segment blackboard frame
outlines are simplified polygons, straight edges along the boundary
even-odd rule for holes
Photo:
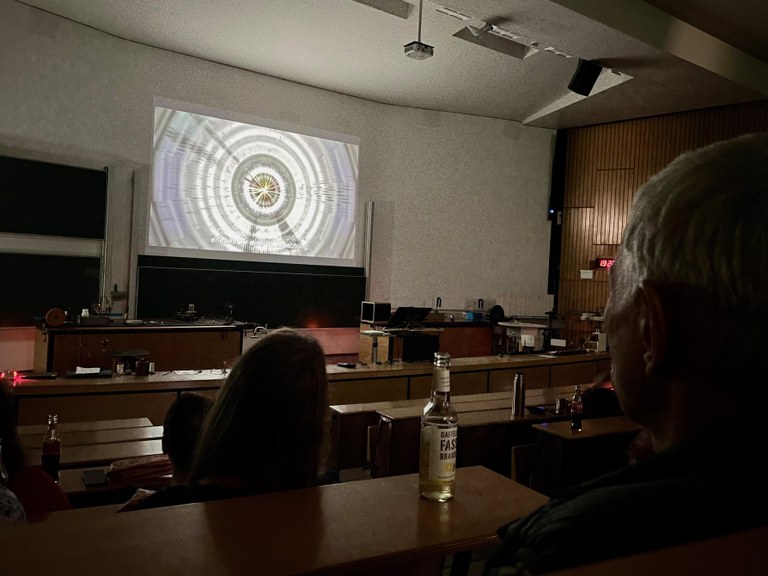
[[[69,310],[75,315],[101,300],[102,250],[106,235],[108,168],[97,169],[0,154],[0,232],[2,239],[0,246],[0,266],[3,271],[3,288],[0,292],[0,327],[30,326],[38,324],[50,308]]]

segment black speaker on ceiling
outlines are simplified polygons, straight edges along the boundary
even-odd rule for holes
[[[575,72],[568,85],[568,89],[578,94],[588,97],[592,89],[603,68],[600,64],[594,61],[584,60],[580,58]]]

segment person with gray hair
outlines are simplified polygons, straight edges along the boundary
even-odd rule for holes
[[[764,423],[765,374],[760,360],[768,348],[768,134],[754,134],[723,141],[683,154],[638,189],[613,269],[605,324],[612,361],[612,380],[624,413],[643,427],[653,447],[652,454],[623,468],[562,491],[541,509],[500,529],[501,544],[488,559],[483,573],[493,576],[543,573],[768,525],[768,428]]]

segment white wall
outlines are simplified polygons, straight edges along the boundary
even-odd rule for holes
[[[507,121],[383,105],[276,79],[125,41],[9,0],[0,1],[0,153],[92,167],[109,166],[111,276],[105,285],[129,285],[131,173],[148,167],[152,145],[153,97],[158,96],[234,112],[357,136],[361,140],[359,164],[360,232],[364,203],[374,202],[373,260],[370,281],[370,299],[401,305],[431,305],[439,295],[445,308],[463,308],[468,300],[484,298],[487,304],[503,293],[542,294],[546,289],[550,223],[546,219],[554,132]],[[0,339],[0,366],[6,363],[3,343]],[[362,235],[358,249],[362,260]]]

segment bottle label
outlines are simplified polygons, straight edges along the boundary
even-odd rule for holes
[[[42,446],[42,454],[60,454],[60,440],[56,439],[45,439]]]
[[[433,374],[433,387],[436,392],[446,393],[450,391],[450,373],[448,369],[444,369],[436,368]]]
[[[422,427],[422,447],[427,453],[421,457],[427,456],[426,463],[429,469],[425,471],[428,481],[450,482],[455,480],[457,427],[439,427],[430,425]]]

